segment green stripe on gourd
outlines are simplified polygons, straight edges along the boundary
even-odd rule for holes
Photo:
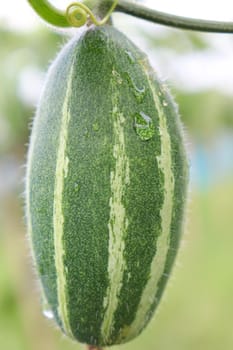
[[[159,301],[172,267],[180,239],[187,181],[187,165],[181,129],[176,108],[166,88],[151,69],[144,54],[121,33],[111,26],[88,29],[79,39],[75,38],[66,45],[50,69],[34,122],[29,151],[27,173],[27,218],[34,258],[45,297],[57,322],[65,334],[82,342],[94,345],[110,345],[126,342],[139,334],[149,321]]]

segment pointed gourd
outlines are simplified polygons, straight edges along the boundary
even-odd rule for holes
[[[65,334],[72,338],[89,345],[106,346],[127,342],[140,334],[151,318],[159,302],[170,274],[179,245],[182,230],[188,175],[182,130],[176,106],[167,88],[159,79],[149,64],[146,56],[124,35],[114,28],[107,26],[89,29],[79,38],[72,39],[62,50],[50,68],[36,114],[29,147],[26,182],[26,210],[28,230],[34,259],[47,308],[45,312],[54,318]]]

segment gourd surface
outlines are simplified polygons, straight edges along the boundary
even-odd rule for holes
[[[38,275],[42,286],[44,301],[65,334],[84,343],[102,346],[126,342],[140,334],[151,318],[159,302],[171,270],[180,240],[187,183],[187,165],[180,123],[176,107],[166,87],[151,68],[145,55],[128,38],[112,26],[88,29],[80,38],[74,38],[63,49],[50,68],[34,121],[28,157],[26,206],[29,234]]]

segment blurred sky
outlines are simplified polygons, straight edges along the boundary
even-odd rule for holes
[[[175,14],[188,16],[195,17],[199,17],[211,19],[228,20],[233,20],[233,4],[232,0],[223,0],[219,1],[205,0],[206,1],[200,0],[191,1],[183,0],[162,0],[158,1],[152,0],[145,0],[144,3],[152,7],[162,11],[170,12]],[[17,27],[25,28],[29,27],[33,25],[37,22],[37,17],[33,12],[28,5],[27,0],[13,0],[9,1],[1,1],[0,18],[6,18],[13,25]],[[50,0],[50,2],[62,9],[72,1],[69,0]]]
[[[203,18],[215,20],[233,20],[233,5],[232,0],[223,0],[219,1],[207,0],[193,0],[189,1],[185,0],[162,0],[158,1],[154,0],[146,0],[145,3],[152,7],[162,11],[174,13],[174,14],[192,17]]]
[[[210,49],[206,52],[190,52],[183,55],[178,55],[172,50],[164,54],[158,66],[162,76],[178,86],[182,86],[185,90],[194,91],[209,89],[221,90],[228,94],[233,95],[233,35],[225,34],[203,34],[207,41],[211,43]],[[223,0],[219,1],[205,0],[197,0],[193,1],[181,0],[145,0],[144,3],[158,10],[173,13],[179,15],[225,21],[233,20],[233,4],[232,0]],[[28,4],[27,0],[12,0],[10,1],[2,1],[0,9],[0,22],[4,21],[11,27],[22,30],[27,30],[30,28],[41,25],[41,21]],[[159,26],[136,19],[120,16],[121,20],[118,21],[119,16],[115,15],[116,23],[118,27],[128,34],[131,39],[144,50],[148,53],[152,63],[155,62],[155,68],[157,68],[156,63],[158,59],[148,44],[146,44],[142,34],[138,31],[141,27],[150,33],[154,30],[156,36],[159,32],[167,30],[163,26]],[[63,10],[72,0],[54,0],[50,2]]]

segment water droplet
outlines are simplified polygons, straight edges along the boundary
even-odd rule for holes
[[[93,123],[92,127],[94,132],[95,130],[96,132],[99,131],[99,126],[98,122],[94,122],[96,123]]]
[[[155,128],[154,126],[151,118],[143,112],[142,112],[135,114],[134,123],[134,127],[137,134],[140,138],[141,140],[145,141],[150,140],[153,136],[155,132]]]
[[[135,58],[132,53],[131,51],[126,50],[125,52],[129,61],[131,64],[135,63]]]
[[[123,81],[120,75],[117,71],[113,70],[112,69],[112,74],[116,80],[116,81],[118,84],[122,84]]]
[[[51,319],[55,318],[54,317],[54,314],[53,313],[50,309],[46,310],[48,309],[43,309],[43,314],[46,318]]]
[[[134,94],[136,98],[139,103],[143,103],[142,102],[145,96],[146,91],[145,87],[140,88],[135,85],[134,86]]]
[[[42,311],[44,316],[49,319],[53,319],[54,317],[54,315],[52,311],[50,306],[44,296],[42,299],[42,305],[43,311]]]
[[[142,103],[146,93],[146,88],[144,86],[140,87],[136,84],[134,80],[130,76],[128,73],[125,73],[126,78],[133,92],[135,97],[139,103]]]
[[[168,106],[168,104],[164,99],[162,103],[164,107]]]

